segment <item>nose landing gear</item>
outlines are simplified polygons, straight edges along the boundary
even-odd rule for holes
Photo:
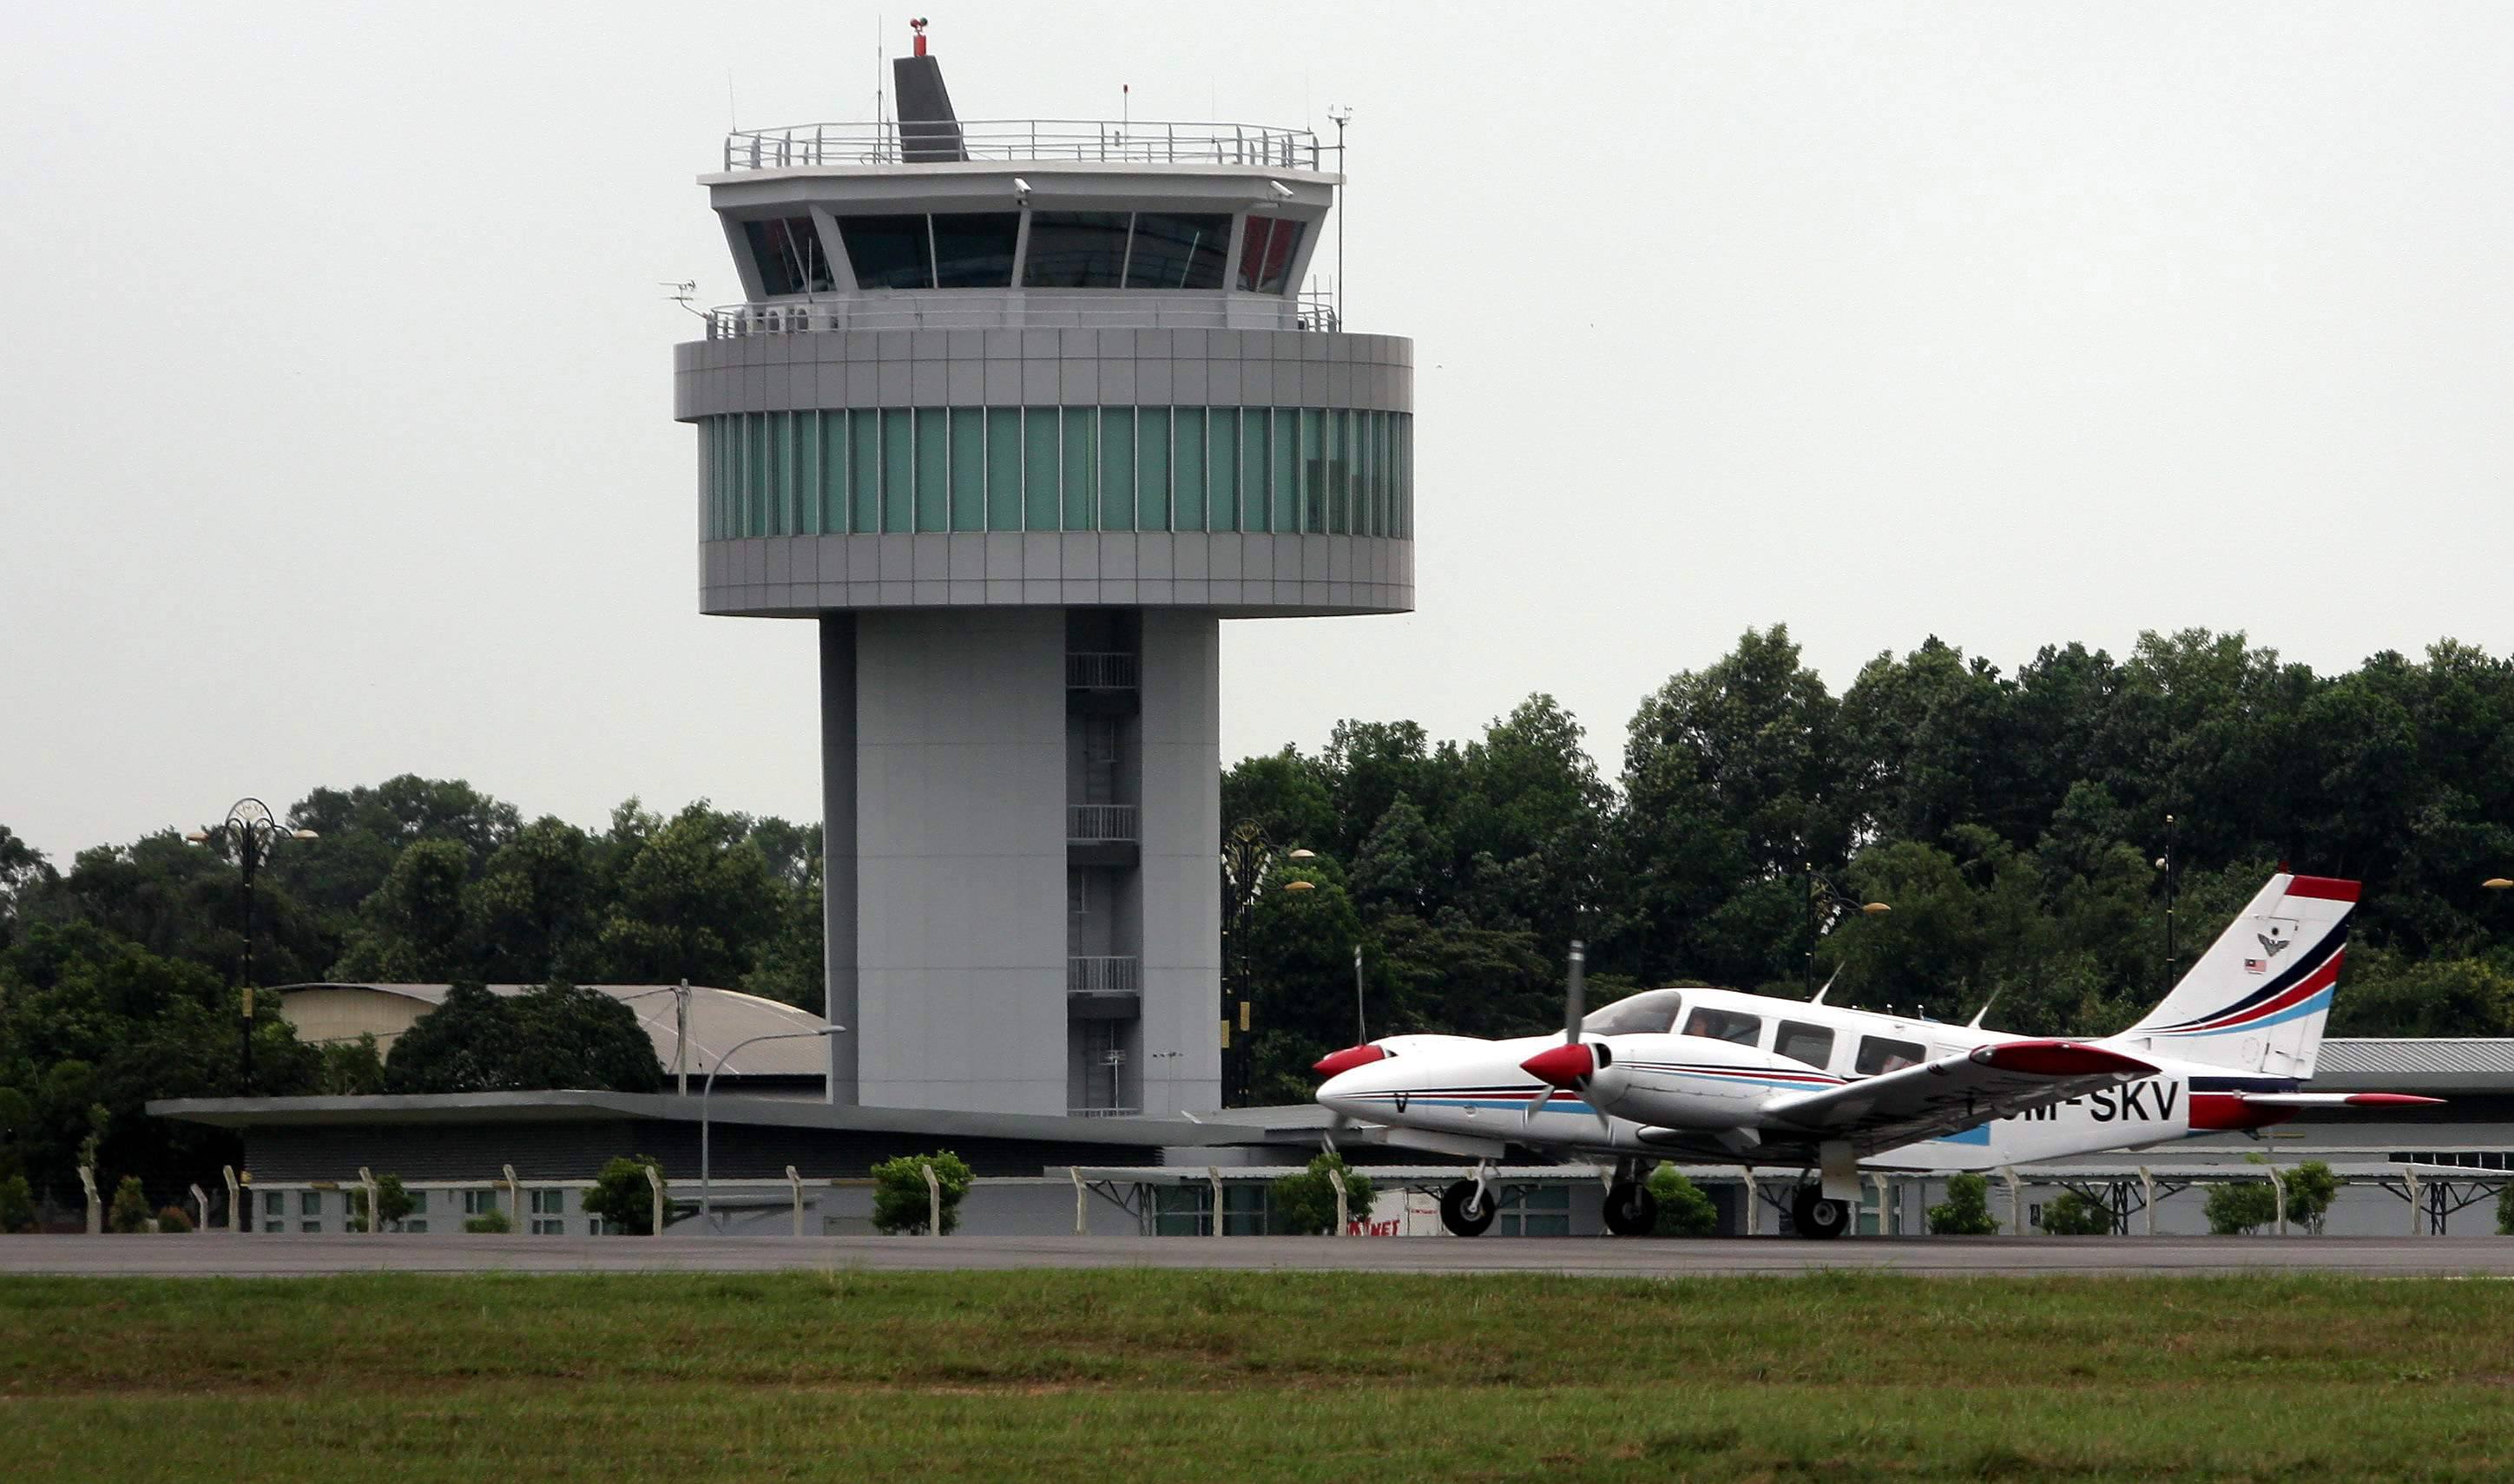
[[[1611,1234],[1621,1237],[1644,1236],[1654,1232],[1658,1206],[1656,1199],[1645,1185],[1631,1180],[1618,1180],[1607,1189],[1602,1212],[1603,1223]]]
[[[1458,1182],[1444,1189],[1439,1199],[1440,1216],[1444,1228],[1454,1236],[1480,1236],[1491,1226],[1495,1214],[1495,1203],[1480,1182],[1471,1180]]]

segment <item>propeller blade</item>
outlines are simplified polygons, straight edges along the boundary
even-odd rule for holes
[[[1585,943],[1575,939],[1570,945],[1566,984],[1566,1018],[1564,1038],[1566,1045],[1577,1044],[1585,1012]]]

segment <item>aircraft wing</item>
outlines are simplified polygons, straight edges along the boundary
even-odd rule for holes
[[[2116,1051],[2081,1041],[2048,1039],[2004,1042],[1765,1104],[1766,1134],[1796,1129],[1816,1140],[1847,1140],[1863,1157],[1913,1143],[1958,1133],[1989,1120],[2041,1107],[2155,1073],[2155,1065]]]

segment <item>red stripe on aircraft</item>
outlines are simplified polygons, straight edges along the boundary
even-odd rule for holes
[[[2285,1122],[2294,1117],[2297,1109],[2290,1106],[2247,1105],[2241,1094],[2193,1091],[2189,1100],[2189,1126],[2194,1132],[2252,1130]]]
[[[2361,883],[2354,880],[2300,875],[2292,877],[2286,891],[2287,896],[2354,902],[2360,901]]]
[[[2344,958],[2344,949],[2333,953],[2322,965],[2295,985],[2275,998],[2236,1015],[2202,1023],[2179,1033],[2188,1033],[2232,1027],[2267,1017],[2292,1007],[2334,984]]]

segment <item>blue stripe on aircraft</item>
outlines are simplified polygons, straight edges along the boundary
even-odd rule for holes
[[[1942,1136],[1929,1142],[1987,1146],[1991,1142],[1991,1128],[1987,1122],[1952,1135]]]

